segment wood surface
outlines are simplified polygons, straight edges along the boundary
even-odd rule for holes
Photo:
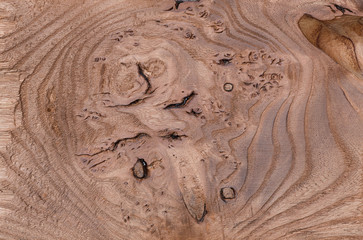
[[[188,2],[164,0],[0,0],[0,239],[30,240],[179,239],[363,239],[363,2],[359,0],[205,0]]]

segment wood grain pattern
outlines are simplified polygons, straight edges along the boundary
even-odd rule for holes
[[[315,1],[261,0],[206,0],[176,3],[172,0],[67,0],[26,0],[22,1],[2,0],[0,4],[0,239],[269,239],[363,239],[363,114],[363,4],[358,0]]]

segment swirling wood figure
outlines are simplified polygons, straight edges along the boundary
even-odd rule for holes
[[[211,0],[189,1],[159,0],[1,0],[0,5],[0,204],[0,239],[74,240],[163,239],[267,239],[363,239],[363,3],[359,0],[300,0]]]

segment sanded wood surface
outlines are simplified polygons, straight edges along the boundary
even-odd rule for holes
[[[188,2],[167,0],[0,0],[0,239],[65,240],[106,239],[363,239],[363,2],[359,0],[317,1],[313,0],[205,0]]]

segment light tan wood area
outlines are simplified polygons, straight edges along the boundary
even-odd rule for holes
[[[170,0],[0,0],[0,240],[43,240],[193,239],[220,240],[259,239],[263,240],[286,239],[363,239],[363,2],[359,0],[204,0],[178,3]]]

